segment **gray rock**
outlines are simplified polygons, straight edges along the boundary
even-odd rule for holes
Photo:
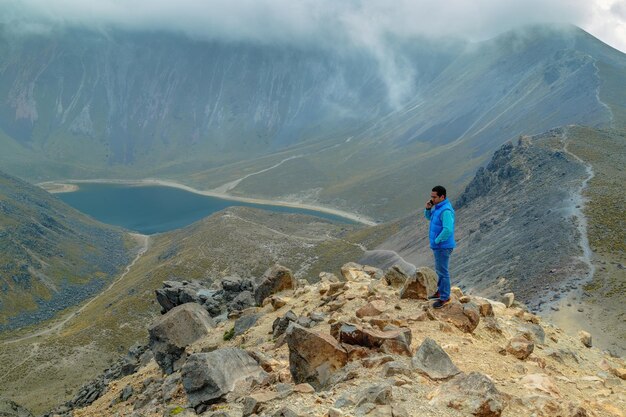
[[[255,325],[259,318],[263,315],[258,313],[254,313],[252,314],[246,314],[240,317],[235,321],[234,328],[234,335],[236,336],[240,335],[244,333]]]
[[[198,304],[194,303],[187,303],[174,308],[164,315],[157,318],[149,329],[149,345],[155,356],[155,359],[165,373],[170,374],[175,371],[175,363],[180,359],[184,352],[185,347],[199,339],[209,334],[212,328],[214,328],[214,323],[207,311]]]
[[[413,367],[433,380],[440,380],[449,378],[460,373],[460,371],[454,364],[444,350],[432,339],[426,338],[419,348],[412,360]]]
[[[401,362],[395,361],[390,361],[392,362],[385,363],[383,367],[383,375],[386,377],[390,377],[398,375],[402,375],[411,376],[411,370],[408,366]]]
[[[435,392],[434,397],[431,401],[431,404],[453,408],[463,415],[472,415],[478,417],[497,417],[501,415],[503,410],[506,406],[506,399],[497,389],[491,380],[486,376],[477,372],[473,372],[469,374],[460,374],[441,385]]]
[[[376,384],[365,388],[359,394],[356,405],[359,406],[366,403],[370,403],[380,405],[390,405],[393,398],[391,385],[385,384]]]
[[[0,399],[0,417],[33,417],[32,413],[23,407],[12,401],[3,399]]]
[[[235,311],[242,311],[248,308],[255,306],[256,304],[253,293],[247,290],[241,292],[234,297],[231,302],[228,303],[227,308],[228,312]]]
[[[122,401],[126,401],[134,394],[134,390],[132,386],[128,385],[126,385],[120,393],[119,399]]]
[[[179,373],[174,373],[165,378],[161,386],[161,394],[164,401],[169,402],[175,395],[178,388],[178,384],[181,382],[181,377]]]
[[[183,384],[191,406],[198,410],[205,406],[219,401],[227,394],[233,390],[238,382],[248,379],[254,380],[260,383],[267,379],[268,375],[258,364],[254,359],[243,350],[236,348],[225,348],[206,353],[197,353],[190,355],[183,367],[181,372]]]
[[[254,296],[256,303],[260,306],[265,298],[280,291],[288,289],[294,289],[296,286],[296,282],[291,271],[287,268],[280,265],[276,265],[269,269],[268,269],[258,281],[254,289]]]
[[[276,318],[272,325],[272,330],[273,338],[275,339],[284,334],[288,327],[291,322],[295,322],[298,320],[298,316],[292,311],[290,310],[282,316],[284,317]]]
[[[501,301],[507,308],[512,306],[515,299],[514,294],[514,293],[510,292],[512,293],[507,293],[502,296]]]

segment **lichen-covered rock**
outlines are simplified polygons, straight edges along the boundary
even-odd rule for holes
[[[403,271],[401,267],[397,265],[394,265],[385,272],[383,279],[386,284],[395,288],[401,288],[409,278],[407,274]]]
[[[437,289],[437,281],[438,279],[436,273],[432,269],[425,267],[421,267],[416,270],[415,274],[406,280],[400,292],[400,298],[405,299],[417,299],[426,300],[428,296],[435,293]]]
[[[346,351],[335,339],[328,335],[315,332],[304,328],[293,322],[286,331],[286,339],[289,350],[289,356],[290,372],[295,383],[309,383],[317,390],[323,388],[328,382],[333,373],[345,366],[348,361],[348,355]]]
[[[234,348],[224,348],[206,353],[195,353],[190,355],[183,367],[181,374],[184,388],[191,406],[198,410],[205,406],[219,401],[227,394],[233,390],[238,382],[249,379],[255,380],[261,384],[268,376],[255,360],[242,349]]]
[[[341,268],[341,273],[346,281],[367,281],[371,279],[370,274],[364,270],[364,266],[353,262],[345,263]]]
[[[198,304],[194,303],[187,303],[174,308],[164,315],[157,318],[153,323],[149,329],[149,346],[152,351],[159,366],[163,369],[165,373],[170,374],[175,370],[177,361],[181,358],[186,346],[209,334],[211,330],[215,327],[213,320],[205,309]]]

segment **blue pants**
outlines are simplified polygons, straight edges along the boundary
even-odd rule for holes
[[[450,290],[451,286],[449,270],[449,260],[453,249],[432,249],[433,251],[435,262],[435,270],[438,276],[438,291],[440,296],[440,300],[444,301],[450,299]]]

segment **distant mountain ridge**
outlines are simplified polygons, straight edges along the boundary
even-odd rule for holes
[[[21,327],[50,318],[59,311],[76,304],[100,291],[130,260],[134,244],[123,230],[101,224],[76,211],[48,193],[23,181],[0,172],[0,331]]]
[[[576,27],[554,29],[535,25],[474,44],[420,40],[396,44],[403,80],[392,80],[371,55],[363,51],[327,51],[302,48],[194,41],[167,34],[67,32],[16,38],[4,29],[0,38],[0,98],[0,146],[9,152],[0,157],[0,168],[31,180],[70,178],[168,178],[202,189],[213,189],[235,181],[231,194],[312,202],[359,212],[384,221],[409,213],[432,182],[444,182],[458,192],[497,147],[520,134],[536,134],[571,123],[596,127],[624,127],[626,121],[626,57]],[[404,93],[400,102],[390,100],[390,85]]]

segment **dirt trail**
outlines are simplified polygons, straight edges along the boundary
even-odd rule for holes
[[[149,247],[150,241],[150,237],[146,235],[131,233],[131,236],[137,240],[141,245],[136,256],[130,264],[126,266],[125,271],[107,287],[107,288],[91,299],[77,310],[69,314],[59,322],[54,324],[49,327],[21,337],[5,341],[1,344],[6,345],[15,343],[41,336],[47,335],[53,333],[58,334],[67,323],[72,319],[83,312],[93,301],[110,290],[114,285],[123,279],[129,273],[131,269],[141,256],[146,252]]]

